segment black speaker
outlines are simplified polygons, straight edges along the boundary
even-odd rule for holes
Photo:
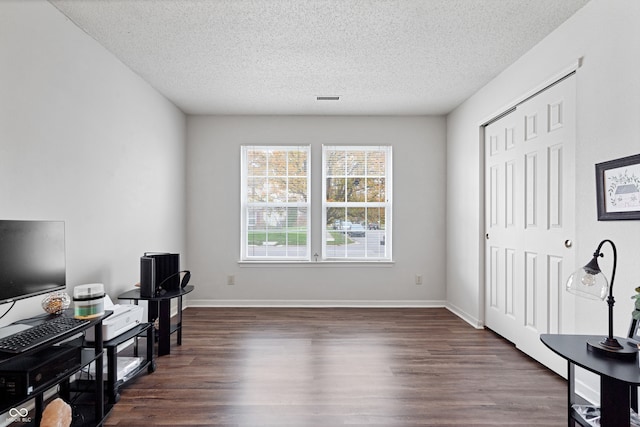
[[[156,286],[155,269],[155,259],[151,257],[144,256],[140,258],[140,295],[144,297],[154,297],[156,293],[155,284]]]
[[[154,260],[153,271],[154,269],[154,291],[156,294],[161,291],[175,291],[180,289],[180,278],[178,274],[180,269],[180,261],[179,254],[173,253],[151,252],[145,252],[144,257],[151,258]]]

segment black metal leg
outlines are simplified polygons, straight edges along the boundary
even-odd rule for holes
[[[116,388],[117,374],[117,358],[116,354],[117,346],[112,346],[107,348],[107,366],[108,370],[107,377],[108,403],[115,404],[117,401],[117,392]]]
[[[95,344],[95,353],[97,356],[95,362],[95,368],[96,376],[95,381],[96,385],[95,418],[100,421],[104,418],[104,399],[103,366],[103,337],[102,320],[94,326]]]
[[[148,301],[148,322],[150,323],[154,323],[157,318],[158,320],[158,301]]]
[[[153,326],[147,330],[147,360],[150,362],[148,372],[150,373],[155,372],[156,367],[155,362],[154,356],[155,336],[155,332]]]
[[[40,425],[40,422],[42,418],[42,414],[44,409],[43,406],[43,394],[41,393],[36,396],[35,401],[35,419],[36,425]]]
[[[158,355],[160,356],[170,354],[170,336],[171,332],[170,307],[170,299],[160,301],[159,316],[158,350]]]
[[[572,405],[574,404],[575,396],[575,368],[572,362],[568,361],[567,363],[568,369],[568,380],[567,378],[568,386],[568,401],[567,399],[568,405],[568,427],[574,427],[575,423],[572,417]]]
[[[177,345],[181,345],[182,339],[182,297],[181,295],[178,299],[178,313],[177,315],[178,317],[177,322],[178,320],[177,329]]]
[[[629,386],[627,383],[610,378],[601,374],[601,388],[600,392],[601,408],[601,427],[619,427],[630,426],[630,405]]]

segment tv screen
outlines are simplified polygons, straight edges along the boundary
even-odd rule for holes
[[[0,304],[66,288],[65,226],[63,221],[32,221],[0,220]]]

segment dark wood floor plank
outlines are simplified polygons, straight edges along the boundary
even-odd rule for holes
[[[184,311],[182,347],[173,344],[170,355],[157,358],[157,372],[139,377],[122,390],[121,399],[105,422],[105,426],[345,426],[354,425],[393,426],[566,426],[566,381],[517,350],[508,342],[490,331],[474,329],[445,309],[400,308],[396,309],[358,308],[189,308]]]

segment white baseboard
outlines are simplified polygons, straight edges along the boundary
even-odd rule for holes
[[[449,303],[446,303],[445,307],[454,314],[462,319],[468,323],[472,326],[477,329],[484,329],[484,324],[480,320],[470,315],[463,310],[456,306]]]
[[[443,300],[334,300],[229,300],[207,299],[189,299],[185,301],[184,308],[189,307],[307,307],[311,308],[334,307],[367,308],[445,308],[468,323],[473,327],[477,329],[483,329],[484,325],[481,321],[455,306],[450,304]]]
[[[599,405],[600,399],[600,378],[599,376],[580,367],[576,366],[575,369],[574,381],[575,389],[575,393],[594,405]]]
[[[311,307],[340,307],[363,308],[400,308],[404,307],[425,308],[442,308],[446,306],[446,301],[436,300],[423,300],[419,301],[413,300],[389,300],[385,301],[377,300],[227,300],[205,299],[188,299],[187,303],[189,307]]]

